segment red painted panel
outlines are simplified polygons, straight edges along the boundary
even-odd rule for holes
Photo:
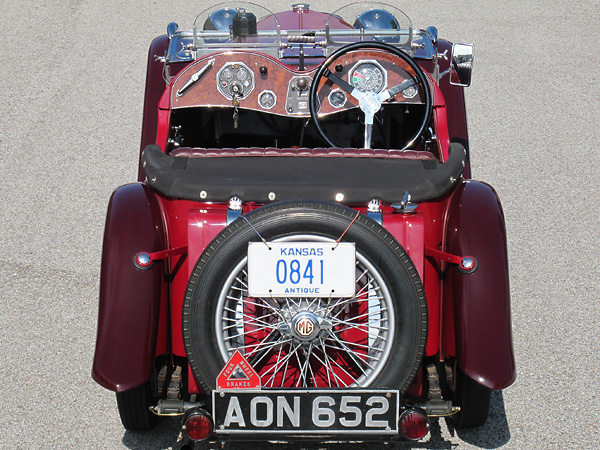
[[[172,278],[171,292],[172,296],[172,337],[174,355],[186,356],[181,333],[181,310],[189,276],[197,261],[208,244],[225,225],[227,205],[206,204],[161,197],[170,238],[169,247],[188,245],[187,261]],[[424,285],[430,317],[428,341],[426,351],[427,356],[435,355],[439,352],[440,330],[440,287],[439,268],[437,264],[424,257],[424,246],[440,247],[442,232],[442,216],[446,199],[435,202],[419,204],[418,213],[410,215],[395,214],[390,206],[385,208],[383,216],[384,225],[401,244],[413,260]],[[189,388],[192,392],[196,392],[198,388],[191,382]]]
[[[146,146],[153,143],[156,137],[157,123],[157,104],[164,89],[165,83],[162,77],[163,68],[163,64],[155,59],[155,55],[163,55],[167,49],[169,40],[166,35],[158,37],[152,41],[149,49],[147,66],[142,128],[140,154]],[[141,164],[138,169],[138,181],[143,181],[145,177]]]
[[[156,136],[156,144],[160,147],[163,152],[165,152],[169,135],[170,114],[170,110],[166,109],[159,109],[157,117],[159,126]],[[167,98],[168,102],[168,95],[165,94],[164,98]]]
[[[188,246],[188,252],[185,262],[177,270],[172,273],[171,280],[171,308],[172,348],[175,355],[182,356],[186,355],[181,332],[181,316],[183,301],[189,276],[202,252],[219,231],[225,226],[227,205],[210,205],[184,200],[177,200],[164,197],[160,197],[165,214],[165,218],[169,235],[169,247]]]
[[[191,273],[202,253],[206,247],[226,225],[226,217],[227,209],[224,205],[215,209],[214,206],[203,209],[190,210],[188,214],[188,240],[189,256],[188,265],[189,273]]]
[[[471,178],[469,158],[469,146],[464,93],[464,87],[449,84],[449,75],[445,75],[439,82],[439,87],[445,100],[446,108],[447,131],[450,142],[458,142],[462,144],[467,151],[467,161],[463,176],[467,179]],[[438,53],[442,53],[447,52],[447,56],[451,54],[452,43],[441,39],[437,42]],[[427,73],[433,73],[433,62],[430,60],[419,60],[419,64]],[[449,61],[440,58],[440,74],[449,68]],[[438,128],[435,132],[439,132]]]
[[[418,206],[417,213],[406,215],[391,213],[384,214],[383,223],[384,227],[394,236],[407,252],[415,265],[423,283],[428,306],[429,323],[426,356],[438,354],[441,329],[440,316],[440,278],[437,264],[425,258],[424,252],[425,246],[440,246],[442,233],[441,220],[444,207],[444,201],[423,203]]]
[[[188,260],[186,272],[188,278],[205,248],[226,225],[226,216],[227,208],[223,205],[207,205],[206,209],[197,209],[197,204],[195,209],[188,209],[187,220]],[[183,293],[177,297],[182,300],[177,303],[176,307],[177,314],[174,314],[174,318],[173,329],[175,334],[174,339],[177,343],[177,351],[185,355],[185,350],[183,346],[181,327],[181,316],[183,297]],[[190,373],[188,387],[189,393],[198,393],[199,391],[191,372]],[[184,293],[187,286],[187,279],[178,279],[178,290]]]
[[[384,227],[391,233],[407,252],[411,258],[423,282],[424,278],[424,251],[425,225],[423,215],[418,212],[414,214],[384,214],[383,223]]]

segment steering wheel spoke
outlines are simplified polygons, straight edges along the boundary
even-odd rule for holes
[[[360,101],[360,99],[362,92],[356,88],[355,88],[338,76],[333,73],[329,70],[324,71],[324,76],[330,80],[345,92]]]
[[[372,117],[371,119],[371,123],[367,123],[366,118],[365,116],[364,142],[363,148],[371,148],[372,132],[373,123],[372,122]]]
[[[372,132],[372,128],[374,121],[374,117],[377,112],[381,109],[381,102],[377,94],[370,92],[365,92],[359,101],[359,105],[365,116],[364,148],[371,148]]]
[[[379,95],[381,102],[387,101],[392,98],[399,93],[419,83],[415,78],[406,79],[406,80],[394,87],[383,91]]]

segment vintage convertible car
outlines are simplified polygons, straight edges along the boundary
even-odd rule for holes
[[[314,12],[306,3],[276,14],[249,2],[217,5],[197,15],[192,31],[181,31],[174,22],[150,44],[138,182],[116,188],[108,206],[101,271],[99,317],[93,379],[115,393],[122,422],[126,430],[149,430],[160,416],[183,415],[183,447],[202,440],[223,442],[244,439],[288,441],[313,439],[339,441],[422,439],[428,433],[430,418],[445,417],[454,428],[481,426],[487,418],[492,390],[504,389],[515,380],[505,225],[499,198],[489,185],[471,179],[463,87],[470,84],[474,46],[438,40],[436,28],[415,29],[406,15],[390,5],[358,3],[331,13]]]

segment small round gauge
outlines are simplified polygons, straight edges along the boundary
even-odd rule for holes
[[[418,92],[418,86],[416,85],[414,85],[407,88],[402,91],[402,95],[406,98],[412,98],[416,96]]]
[[[258,99],[258,102],[261,107],[265,109],[270,109],[274,107],[277,99],[275,94],[271,91],[267,90],[260,92]]]
[[[343,107],[347,100],[347,98],[345,92],[339,89],[334,89],[336,90],[331,91],[328,97],[329,103],[335,108],[339,108]]]
[[[238,80],[243,81],[247,80],[249,78],[249,74],[247,70],[246,69],[242,67],[243,68],[238,69],[236,76]]]
[[[229,81],[233,78],[233,73],[231,69],[227,68],[226,68],[222,70],[221,76],[222,80]]]
[[[372,92],[379,93],[386,87],[387,81],[386,71],[380,64],[375,61],[360,61],[349,71],[349,80],[351,85],[363,92]]]

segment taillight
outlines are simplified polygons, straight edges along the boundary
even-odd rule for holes
[[[190,439],[194,441],[200,441],[205,439],[213,433],[214,429],[214,424],[210,415],[204,410],[200,408],[192,408],[186,412],[184,416],[182,429],[185,435]]]
[[[399,426],[401,434],[406,438],[410,440],[419,440],[426,436],[429,430],[429,421],[425,412],[417,409],[411,409],[403,412],[399,419]]]

